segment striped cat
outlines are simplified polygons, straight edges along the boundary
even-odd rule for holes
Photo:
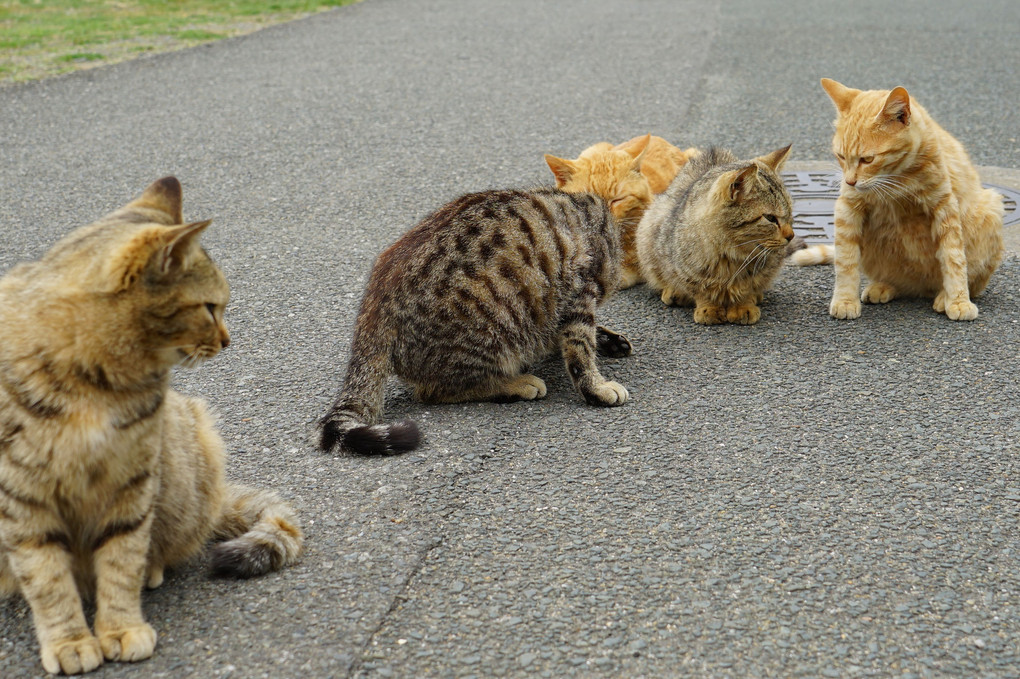
[[[793,239],[792,220],[792,202],[778,173],[791,150],[788,146],[761,157],[740,162],[730,151],[714,148],[695,156],[683,167],[666,192],[657,197],[640,222],[637,231],[637,250],[643,273],[650,287],[660,292],[664,304],[695,305],[694,321],[703,324],[755,324],[760,318],[759,303],[782,266],[788,244]]]
[[[861,315],[861,303],[886,303],[898,296],[934,297],[933,309],[953,320],[969,321],[978,317],[978,308],[971,300],[981,294],[1003,258],[1002,197],[995,190],[984,189],[964,147],[950,134],[938,125],[905,89],[861,91],[824,78],[820,82],[838,110],[832,146],[843,171],[843,181],[835,209],[835,283],[829,314],[838,319],[854,319]],[[870,279],[859,294],[862,272]]]
[[[546,383],[524,370],[559,349],[574,385],[590,405],[621,406],[629,396],[624,386],[604,379],[596,366],[595,352],[616,357],[630,355],[632,346],[624,337],[595,325],[595,309],[615,290],[620,264],[619,228],[604,200],[586,193],[570,194],[551,188],[531,190],[497,190],[465,195],[432,213],[380,255],[373,268],[356,324],[344,388],[321,423],[321,449],[375,454],[407,451],[419,445],[419,431],[412,421],[377,425],[382,411],[384,383],[392,373],[412,384],[416,398],[433,404],[477,400],[531,400],[546,396]]]
[[[209,222],[182,223],[180,183],[170,176],[151,185],[141,197],[104,218],[63,238],[41,260],[16,266],[0,282],[0,591],[21,591],[30,606],[46,671],[70,674],[92,671],[105,660],[136,661],[152,656],[157,634],[142,616],[140,596],[143,583],[153,588],[162,583],[164,568],[189,560],[211,539],[225,540],[212,551],[215,572],[245,577],[264,573],[296,560],[303,539],[290,508],[271,493],[224,483],[223,446],[203,402],[169,390],[170,370],[177,362],[192,366],[214,356],[230,342],[222,317],[229,293],[226,279],[197,242]],[[83,615],[82,595],[97,600],[93,636]]]

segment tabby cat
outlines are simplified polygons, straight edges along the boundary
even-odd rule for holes
[[[635,234],[637,225],[653,198],[653,194],[664,191],[690,156],[697,153],[696,149],[681,150],[660,137],[647,134],[630,140],[614,147],[607,142],[600,142],[584,150],[576,160],[568,160],[547,154],[545,160],[555,176],[557,188],[570,193],[587,192],[596,194],[608,202],[621,227],[621,243],[623,254],[619,287],[625,289],[643,281],[636,253]]]
[[[386,377],[394,373],[412,385],[416,397],[427,403],[448,403],[472,400],[531,400],[546,396],[546,383],[524,370],[559,348],[574,385],[590,405],[621,406],[629,396],[624,386],[604,379],[595,363],[595,353],[617,357],[631,354],[631,345],[624,337],[595,325],[595,310],[615,289],[620,260],[618,225],[604,200],[589,194],[569,194],[549,187],[535,190],[494,190],[462,196],[431,214],[380,255],[373,268],[356,323],[346,379],[338,398],[321,422],[321,449],[375,454],[410,451],[420,442],[417,426],[409,420],[379,425]]]
[[[832,147],[843,171],[843,181],[835,209],[835,285],[829,313],[835,318],[852,319],[861,315],[861,303],[885,303],[899,296],[934,297],[933,308],[953,320],[974,320],[979,311],[971,299],[981,294],[1003,257],[1002,198],[996,191],[982,188],[977,173],[962,145],[929,116],[905,89],[861,91],[824,78],[820,82],[838,110]],[[858,298],[862,270],[870,281]]]
[[[665,193],[657,197],[640,222],[637,232],[637,247],[642,270],[650,287],[661,292],[661,300],[667,304],[695,305],[694,320],[702,324],[736,323],[753,325],[760,317],[759,303],[783,264],[787,245],[792,239],[792,202],[778,174],[790,151],[788,146],[761,157],[740,162],[730,151],[714,148],[696,156],[686,164]]]
[[[41,260],[16,266],[0,282],[0,589],[9,594],[20,590],[30,606],[45,670],[73,674],[93,670],[106,660],[137,661],[152,656],[157,634],[142,616],[140,596],[143,583],[153,588],[162,582],[164,569],[193,557],[209,539],[228,539],[213,550],[213,567],[218,573],[248,577],[294,562],[303,540],[290,508],[270,493],[224,483],[223,446],[203,402],[169,390],[170,370],[177,362],[193,365],[213,357],[230,342],[222,317],[229,293],[226,279],[197,242],[209,222],[182,223],[180,182],[170,176],[154,183],[137,199],[104,218],[63,238]],[[93,636],[83,615],[82,595],[97,600]]]

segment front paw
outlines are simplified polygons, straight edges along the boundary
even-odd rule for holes
[[[726,310],[726,318],[728,322],[736,324],[749,325],[757,323],[760,318],[761,313],[759,308],[755,305],[746,305],[744,306],[732,307]]]
[[[154,651],[157,636],[153,628],[145,622],[125,627],[100,633],[99,640],[105,659],[113,661],[134,662],[150,658]]]
[[[831,316],[838,319],[857,319],[861,314],[861,302],[856,299],[838,299],[834,298],[831,302],[829,311]]]
[[[978,315],[978,307],[973,303],[969,301],[956,301],[945,306],[945,313],[948,318],[952,320],[969,321],[976,319]]]
[[[93,671],[103,663],[103,654],[98,640],[89,633],[87,636],[44,644],[41,650],[41,659],[45,670],[52,674],[79,674]]]
[[[620,406],[627,402],[629,395],[627,389],[622,385],[614,381],[607,381],[595,387],[591,392],[584,394],[586,400],[589,404],[609,407]]]
[[[697,306],[694,311],[694,321],[699,324],[712,325],[725,323],[727,320],[727,313],[724,308],[715,306]]]
[[[597,352],[601,355],[613,358],[619,358],[631,355],[633,350],[631,343],[624,336],[611,331],[599,325],[596,329],[596,342]]]

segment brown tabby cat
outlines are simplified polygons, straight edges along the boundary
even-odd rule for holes
[[[691,154],[697,153],[696,149],[681,150],[660,137],[648,134],[630,140],[614,147],[607,142],[598,143],[584,150],[576,160],[567,160],[547,154],[545,159],[556,179],[557,188],[570,193],[589,192],[605,199],[621,227],[621,244],[623,255],[619,288],[625,289],[643,281],[636,253],[635,234],[637,225],[653,198],[653,194],[664,191]]]
[[[1002,198],[997,192],[983,188],[963,146],[929,116],[905,89],[861,91],[824,78],[820,82],[838,110],[833,148],[845,175],[835,209],[835,285],[829,313],[836,318],[853,319],[861,315],[861,303],[885,303],[901,295],[934,297],[933,308],[953,320],[974,320],[979,311],[971,299],[981,294],[1003,257]],[[870,281],[858,298],[862,270]]]
[[[740,162],[729,150],[713,149],[696,156],[686,164],[665,193],[657,197],[640,222],[637,232],[637,244],[642,270],[650,287],[661,291],[661,300],[667,304],[695,305],[694,320],[702,324],[736,323],[753,325],[760,317],[759,302],[782,266],[788,244],[792,239],[792,202],[777,172],[791,151],[788,146],[761,157]]]
[[[632,353],[628,340],[595,324],[595,310],[615,289],[620,260],[618,227],[605,201],[589,194],[570,194],[551,188],[528,190],[497,190],[465,195],[432,213],[380,255],[373,268],[357,320],[344,387],[322,422],[321,448],[327,452],[336,447],[359,453],[390,453],[411,450],[420,442],[417,426],[409,420],[379,426],[385,380],[394,373],[414,386],[415,397],[432,404],[473,400],[531,400],[546,396],[546,383],[524,370],[559,348],[574,385],[590,405],[622,406],[629,396],[623,385],[603,379],[595,363],[595,351],[618,358]]]
[[[137,661],[152,656],[157,634],[141,615],[141,586],[158,587],[165,569],[193,557],[209,539],[230,539],[213,550],[215,571],[245,577],[267,572],[296,560],[303,539],[289,508],[271,493],[223,483],[223,445],[202,402],[169,390],[170,369],[177,363],[196,364],[214,356],[230,342],[222,317],[229,293],[226,280],[197,241],[209,222],[182,223],[180,183],[171,176],[151,185],[141,197],[95,223],[66,235],[41,260],[16,266],[0,282],[0,590],[22,592],[31,608],[45,670],[70,674],[92,671],[106,660]],[[83,613],[81,595],[96,597],[95,637],[90,630]]]

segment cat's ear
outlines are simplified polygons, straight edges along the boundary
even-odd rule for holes
[[[154,182],[137,198],[129,203],[126,207],[142,208],[155,210],[166,214],[170,219],[169,224],[179,224],[183,221],[182,216],[182,190],[180,182],[174,176],[168,176]]]
[[[623,150],[634,159],[633,168],[634,171],[640,172],[641,165],[647,152],[650,147],[651,137],[650,133],[642,137],[636,138],[627,143],[627,145]]]
[[[838,112],[842,114],[847,111],[854,100],[862,92],[860,90],[849,88],[834,80],[826,78],[821,78],[821,85],[833,102]]]
[[[728,183],[728,195],[731,202],[738,202],[744,199],[748,194],[757,178],[758,168],[756,164],[753,163],[748,166],[739,170],[732,171],[723,177]]]
[[[577,169],[575,163],[569,160],[556,157],[550,154],[545,154],[544,158],[547,164],[554,175],[557,188],[561,188],[570,181]]]
[[[878,120],[883,123],[893,122],[897,122],[905,126],[909,125],[911,113],[910,106],[910,97],[907,91],[902,87],[896,87],[891,91],[886,100],[881,111],[878,116]]]
[[[792,149],[792,144],[785,147],[781,148],[763,156],[756,158],[756,160],[762,162],[777,173],[785,163]]]
[[[170,227],[160,226],[152,226],[140,232],[118,252],[110,258],[107,264],[107,276],[111,283],[113,292],[125,290],[134,285],[143,274],[163,278],[173,275],[183,269],[191,248],[197,247],[198,236],[211,224],[211,220],[182,224]]]

